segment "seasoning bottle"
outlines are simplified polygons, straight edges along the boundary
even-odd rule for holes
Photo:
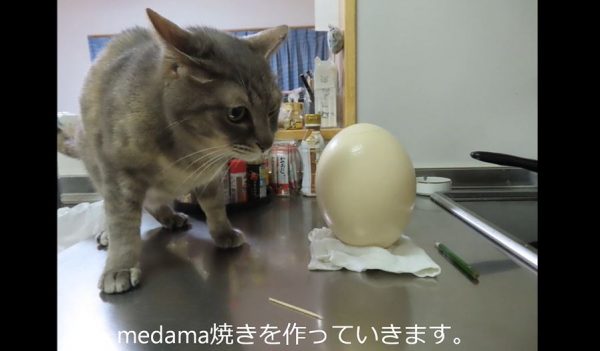
[[[303,172],[301,192],[304,196],[308,196],[312,197],[316,195],[315,183],[316,167],[321,154],[325,146],[324,140],[320,132],[321,122],[321,116],[318,114],[306,114],[304,118],[305,122],[305,128],[311,131],[310,135],[303,140],[300,146],[300,150],[303,166]]]
[[[230,199],[231,203],[242,203],[247,202],[247,194],[246,181],[247,165],[245,161],[237,159],[230,160]]]
[[[266,197],[267,195],[267,184],[266,186],[267,178],[267,172],[264,161],[259,164],[247,164],[247,189],[248,201],[256,201]]]
[[[302,115],[304,107],[304,104],[301,102],[292,102],[290,118],[290,124],[289,128],[292,129],[302,129],[302,124],[303,120]]]
[[[266,198],[267,196],[267,190],[269,181],[268,166],[268,161],[266,157],[261,165],[259,174],[260,184],[259,194],[259,198]]]

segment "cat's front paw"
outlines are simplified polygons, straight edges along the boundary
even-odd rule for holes
[[[164,218],[160,218],[160,221],[163,227],[172,231],[189,229],[191,225],[189,223],[189,218],[185,213],[175,212],[170,215]]]
[[[141,274],[141,270],[135,267],[134,268],[124,269],[107,269],[101,276],[97,287],[103,292],[107,294],[112,294],[125,292],[130,290],[139,285]]]
[[[95,238],[98,245],[98,249],[106,249],[108,246],[109,242],[109,238],[108,231],[106,230],[103,231],[97,234]]]
[[[242,231],[234,228],[230,228],[232,229],[222,232],[216,233],[211,233],[216,246],[223,249],[227,249],[239,247],[245,243],[245,237]]]

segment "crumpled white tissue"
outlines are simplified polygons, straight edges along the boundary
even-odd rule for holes
[[[104,202],[102,200],[91,203],[80,203],[73,207],[62,207],[57,210],[57,254],[65,249],[81,241],[99,234],[105,230],[105,223]]]
[[[426,252],[415,244],[408,236],[404,235],[393,245],[386,249],[379,247],[356,247],[347,245],[336,238],[329,228],[313,228],[309,233],[311,259],[308,266],[309,270],[339,270],[343,268],[353,271],[360,272],[370,269],[376,269],[393,273],[411,273],[418,277],[434,277],[440,274],[441,269],[429,256]]]

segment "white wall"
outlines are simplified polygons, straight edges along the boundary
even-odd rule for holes
[[[358,121],[377,124],[391,131],[407,149],[416,167],[489,166],[485,163],[470,159],[469,153],[476,150],[495,151],[537,159],[537,0],[357,0],[357,97]]]
[[[150,26],[144,9],[149,7],[181,26],[194,25],[205,25],[223,29],[259,28],[286,24],[290,26],[314,26],[314,0],[180,0],[176,1],[160,0],[58,0],[57,7],[57,51],[58,111],[79,113],[78,99],[85,75],[91,65],[87,36],[94,34],[115,34],[132,25]],[[81,162],[58,154],[59,176],[87,174]]]

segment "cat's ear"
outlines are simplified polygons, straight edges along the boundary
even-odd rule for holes
[[[147,8],[146,11],[149,18],[156,31],[168,48],[179,54],[183,54],[184,56],[188,56],[192,53],[191,40],[191,34],[157,13],[151,9]]]
[[[260,54],[266,58],[268,58],[276,51],[286,38],[288,34],[288,26],[284,25],[264,30],[251,36],[245,38],[248,42],[252,50]]]

